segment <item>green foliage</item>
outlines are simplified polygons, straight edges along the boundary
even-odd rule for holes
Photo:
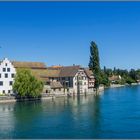
[[[131,84],[137,82],[135,80],[130,77],[127,77],[126,79],[126,83]]]
[[[39,97],[41,96],[40,92],[41,93],[43,89],[43,83],[35,78],[31,73],[30,70],[24,69],[18,69],[17,72],[15,79],[14,86],[13,84],[13,89],[17,94],[20,97],[28,97],[28,98],[32,97],[36,98],[34,97]]]
[[[95,78],[95,88],[97,89],[99,87],[101,80],[100,82],[101,77],[101,73],[100,64],[98,48],[95,42],[92,41],[90,47],[90,58],[89,65],[90,71],[91,69],[94,74]]]
[[[109,87],[110,86],[110,82],[107,75],[104,71],[101,71],[100,83],[104,85],[105,87]]]
[[[126,80],[123,76],[119,82],[119,84],[124,85],[126,84]]]
[[[137,70],[131,69],[129,72],[128,70],[116,69],[115,66],[113,70],[111,69],[109,69],[105,67],[104,68],[103,70],[106,76],[107,75],[109,77],[113,75],[120,75],[121,77],[122,78],[114,83],[117,84],[122,84],[123,85],[127,83],[128,84],[136,83],[138,79],[139,81],[140,79],[140,70],[139,69]]]
[[[90,71],[91,69],[94,74],[95,80],[95,86],[96,90],[98,88],[100,84],[104,84],[107,88],[110,84],[109,77],[113,76],[114,75],[119,76],[120,74],[121,78],[120,80],[116,80],[115,83],[116,84],[121,84],[123,85],[127,83],[127,84],[131,84],[137,82],[137,80],[140,80],[140,69],[136,70],[132,69],[129,71],[125,69],[125,70],[120,69],[116,69],[116,68],[115,66],[113,70],[108,68],[105,67],[105,65],[103,70],[100,69],[100,62],[98,48],[95,42],[92,41],[90,47],[90,58],[89,65]]]

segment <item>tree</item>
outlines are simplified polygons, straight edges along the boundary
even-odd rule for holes
[[[103,69],[101,72],[101,79],[100,84],[102,84],[106,87],[109,87],[110,86],[110,82],[108,77],[106,73],[105,73]]]
[[[98,48],[95,42],[92,41],[90,47],[90,58],[89,65],[89,69],[92,70],[93,73],[95,77],[95,85],[96,91],[98,89],[100,84],[101,74],[100,64],[99,55]]]
[[[16,94],[20,97],[24,97],[31,98],[29,97],[33,98],[42,96],[41,95],[41,93],[43,89],[43,83],[37,79],[32,75],[30,70],[24,69],[18,69],[17,72],[15,79],[15,81],[13,85],[13,89],[15,93],[18,93]]]

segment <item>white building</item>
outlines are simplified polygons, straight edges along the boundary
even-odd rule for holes
[[[49,68],[48,70],[50,71],[48,76],[46,73],[46,78],[49,78],[51,80],[55,80],[60,81],[60,82],[63,86],[63,87],[65,90],[65,92],[76,94],[81,94],[86,93],[93,92],[95,79],[94,78],[93,73],[90,72],[89,69],[87,69],[83,68],[78,65],[75,65],[71,66],[63,66],[59,68]],[[57,73],[56,71],[57,69]],[[51,76],[50,74],[51,72]]]
[[[3,61],[1,61],[0,66],[0,94],[8,94],[12,93],[12,86],[14,81],[14,77],[16,73],[16,70],[10,61],[6,58],[5,57]]]
[[[76,93],[87,93],[88,91],[88,78],[84,70],[85,69],[78,69],[78,70],[73,78],[73,92]]]

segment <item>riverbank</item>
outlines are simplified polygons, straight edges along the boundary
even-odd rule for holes
[[[40,98],[36,98],[24,99],[17,99],[13,96],[0,96],[0,103],[4,103],[15,102],[28,101],[43,100],[50,100],[58,98],[67,97],[65,98],[72,97],[77,97],[78,95],[76,94],[54,94],[50,95],[44,94],[46,95],[42,94],[44,95]],[[129,85],[112,84],[114,85],[112,85],[109,87],[108,88],[117,88],[127,86]],[[80,96],[85,96],[92,95],[96,95],[96,91],[93,92],[80,94],[79,95]],[[107,88],[102,87],[100,87],[99,91],[98,95],[99,93],[99,95],[103,93],[103,91]],[[131,86],[140,85],[139,83],[134,83],[129,86]]]
[[[16,97],[12,96],[0,96],[0,103],[4,103],[15,102],[30,101],[41,100],[50,100],[64,97],[68,98],[69,97],[77,97],[78,95],[77,94],[73,95],[65,94],[55,94],[53,95],[44,95],[40,98],[28,98],[30,99],[26,98],[20,99],[16,99]],[[94,92],[87,93],[79,94],[79,96],[83,96],[94,95],[95,94],[95,90]]]
[[[129,84],[122,85],[118,84],[114,84],[110,85],[111,86],[107,88],[117,88],[127,86],[135,86],[140,85],[140,83],[133,83],[129,85]]]
[[[114,88],[123,87],[127,85],[114,84],[112,84],[112,86],[111,84],[109,88]]]

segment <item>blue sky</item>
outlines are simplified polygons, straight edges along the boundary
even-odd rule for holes
[[[116,67],[129,69],[132,68],[140,68],[140,2],[0,2],[0,46],[3,46],[0,50],[0,58],[7,57],[12,60],[25,61],[38,61],[45,62],[48,66],[60,64],[65,65],[79,64],[83,66],[88,66],[89,58],[89,50],[90,42],[94,40],[97,44],[99,49],[101,67],[105,66],[111,68]]]

